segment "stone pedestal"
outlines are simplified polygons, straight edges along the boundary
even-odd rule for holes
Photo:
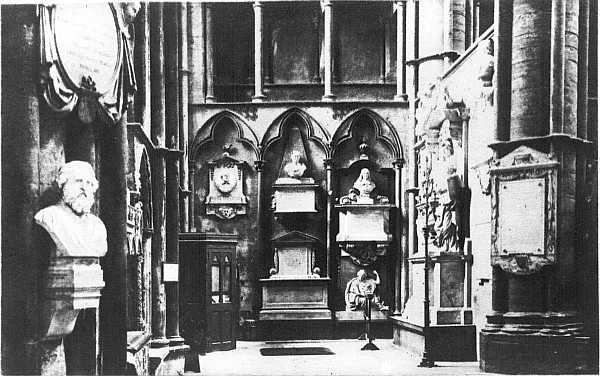
[[[271,331],[275,328],[280,331],[288,332],[293,336],[294,331],[301,333],[309,326],[321,326],[325,332],[330,332],[332,324],[332,313],[328,306],[328,293],[330,278],[323,278],[318,274],[319,270],[315,263],[315,249],[318,239],[310,235],[297,231],[293,231],[271,240],[274,248],[273,265],[270,278],[260,279],[260,283],[262,287],[262,308],[259,314],[262,330]],[[318,338],[323,338],[317,333],[313,333]],[[286,338],[282,334],[281,338]]]
[[[431,257],[431,263],[429,269],[431,335],[433,347],[434,360],[452,360],[471,361],[476,360],[476,346],[475,327],[473,323],[473,315],[469,302],[470,298],[466,293],[466,284],[471,283],[465,277],[465,269],[469,267],[469,258],[456,253],[441,253]],[[409,258],[412,280],[410,296],[401,315],[394,316],[394,343],[412,349],[416,354],[421,355],[423,350],[424,301],[424,256]]]
[[[89,308],[97,309],[102,289],[104,285],[102,270],[97,257],[57,257],[50,261],[44,283],[42,307],[40,318],[40,327],[37,340],[32,341],[27,344],[27,350],[30,358],[34,364],[35,371],[42,375],[59,375],[66,374],[67,368],[67,362],[65,355],[64,337],[73,332],[80,311]],[[79,361],[83,359],[95,359],[91,364],[86,364],[86,371],[95,371],[96,344],[97,338],[93,322],[91,338],[86,338],[86,343],[91,346],[80,344],[79,348],[71,361]]]

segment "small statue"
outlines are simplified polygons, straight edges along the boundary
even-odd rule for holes
[[[307,168],[305,164],[300,161],[301,155],[299,151],[295,150],[291,154],[291,160],[284,166],[284,170],[288,177],[294,179],[301,179],[304,174]]]
[[[62,193],[60,201],[56,204],[40,210],[34,217],[36,223],[46,230],[56,245],[56,257],[103,257],[107,251],[106,229],[101,220],[95,215],[90,213],[98,183],[95,177],[93,168],[89,163],[81,161],[71,161],[63,166],[59,173],[57,183]]]
[[[443,138],[440,147],[440,152],[438,162],[436,167],[432,173],[434,180],[434,193],[439,199],[440,206],[437,210],[434,216],[436,217],[433,227],[435,235],[433,240],[433,244],[447,252],[456,250],[458,243],[460,210],[463,199],[463,185],[462,180],[457,172],[453,140],[450,138]]]
[[[371,299],[372,308],[374,307],[381,311],[385,311],[389,309],[389,307],[385,306],[377,294],[376,288],[380,283],[380,279],[376,270],[373,270],[371,275],[364,269],[360,269],[357,273],[357,277],[350,280],[347,284],[345,292],[346,309],[349,311],[365,310],[367,299]]]

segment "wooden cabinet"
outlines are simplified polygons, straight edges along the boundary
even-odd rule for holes
[[[236,235],[196,233],[182,233],[180,237],[180,310],[182,334],[188,344],[200,351],[226,350],[235,349],[236,343],[238,312],[238,294],[236,251],[237,240]]]

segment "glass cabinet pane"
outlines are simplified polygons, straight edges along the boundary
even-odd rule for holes
[[[230,302],[230,286],[231,280],[230,282],[231,274],[231,265],[230,260],[228,256],[226,256],[224,262],[225,260],[225,264],[223,266],[223,302],[226,303]]]
[[[220,267],[218,257],[214,256],[211,267],[211,281],[212,303],[219,303],[220,287],[219,281],[220,279]]]

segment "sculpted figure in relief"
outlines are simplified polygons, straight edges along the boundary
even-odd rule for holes
[[[67,256],[76,257],[103,257],[107,252],[106,229],[100,218],[89,212],[94,202],[94,195],[98,187],[98,183],[95,177],[93,169],[89,163],[81,161],[72,161],[64,165],[60,171],[57,182],[62,194],[60,201],[56,204],[40,210],[34,217],[36,223],[46,230],[56,245],[56,256],[61,257]]]
[[[441,204],[436,215],[436,220],[434,226],[436,235],[434,239],[434,244],[445,251],[455,250],[458,238],[457,204],[462,201],[462,182],[457,173],[453,142],[450,138],[441,140],[440,149],[440,156],[438,166],[439,166],[434,177],[434,188]]]
[[[219,192],[228,197],[237,185],[238,181],[238,167],[234,164],[230,164],[222,166],[215,167],[214,172],[214,182]]]

